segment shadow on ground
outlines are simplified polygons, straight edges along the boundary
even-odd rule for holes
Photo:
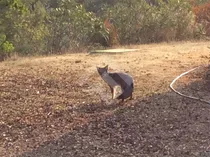
[[[125,106],[118,110],[115,114],[101,118],[97,118],[93,121],[79,127],[75,128],[70,132],[57,139],[45,142],[36,149],[30,152],[26,152],[18,157],[78,157],[82,156],[89,157],[98,156],[103,157],[144,156],[142,157],[151,156],[161,157],[178,156],[182,157],[197,156],[210,156],[207,151],[210,149],[210,135],[209,131],[210,127],[210,106],[191,100],[183,98],[172,92],[169,92],[164,94],[156,94],[143,100],[135,100],[131,101],[136,105]]]

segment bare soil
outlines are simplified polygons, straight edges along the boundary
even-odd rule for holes
[[[180,42],[178,43],[168,43],[145,45],[132,45],[124,47],[139,49],[138,51],[118,54],[95,54],[89,55],[85,53],[63,55],[57,56],[21,58],[14,61],[7,61],[0,63],[0,156],[5,157],[56,157],[61,156],[68,157],[85,156],[115,157],[128,156],[149,157],[153,156],[158,157],[181,156],[210,156],[209,149],[210,151],[210,105],[187,99],[173,93],[169,88],[169,84],[177,75],[194,67],[201,65],[207,65],[209,62],[210,42]],[[123,104],[119,104],[117,100],[111,100],[111,95],[109,89],[96,72],[96,66],[103,66],[107,64],[110,66],[110,71],[120,71],[129,73],[134,79],[135,85],[134,100],[128,100]],[[176,85],[178,89],[188,94],[192,94],[202,96],[210,101],[208,84],[203,75],[206,69],[204,67],[203,71],[197,71],[178,81]]]

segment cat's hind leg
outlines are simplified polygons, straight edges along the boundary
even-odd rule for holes
[[[112,97],[113,100],[114,98],[114,89],[110,86],[109,86],[111,91]]]
[[[130,100],[134,99],[133,98],[133,96],[131,92]]]

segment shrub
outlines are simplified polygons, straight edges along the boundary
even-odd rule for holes
[[[1,34],[0,37],[0,61],[4,60],[4,59],[10,55],[10,54],[14,49],[14,48],[13,44],[8,41],[6,41],[6,35],[5,34]]]
[[[8,54],[14,50],[14,48],[13,44],[7,41],[6,41],[1,45],[2,47],[2,51],[6,54]]]
[[[196,16],[196,22],[201,23],[199,22],[206,21],[210,21],[210,3],[206,3],[201,5],[195,6],[193,8],[193,12]]]
[[[191,38],[193,34],[193,26],[194,22],[193,15],[191,11],[191,7],[189,3],[185,1],[174,0],[170,0],[166,3],[161,0],[158,0],[156,6],[150,5],[143,0],[135,0],[129,1],[123,0],[119,0],[117,4],[111,8],[106,10],[105,14],[113,18],[116,23],[116,27],[119,35],[120,43],[144,43],[165,41],[176,40],[181,40]]]
[[[200,28],[198,33],[201,35],[206,34],[204,35],[210,36],[210,21],[209,23],[210,19],[210,3],[208,3],[210,2],[199,5],[194,5],[193,10],[192,8],[194,15],[195,13],[195,18],[197,25],[199,25],[201,29]]]
[[[103,21],[99,18],[97,18],[94,14],[90,12],[86,12],[86,11],[83,5],[80,5],[73,0],[69,0],[67,1],[61,1],[58,8],[52,9],[50,15],[50,26],[49,24],[50,31],[49,44],[51,45],[52,51],[53,52],[57,52],[66,51],[73,48],[77,48],[81,46],[87,45],[91,43],[98,42],[96,41],[100,42],[100,39],[104,39],[107,37],[107,33],[103,25]],[[97,39],[99,40],[94,40]]]

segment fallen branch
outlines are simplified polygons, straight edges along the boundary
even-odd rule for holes
[[[210,101],[208,101],[203,99],[197,98],[199,97],[190,96],[183,94],[175,89],[173,86],[173,85],[178,79],[187,74],[201,67],[201,66],[194,68],[188,71],[183,73],[175,78],[170,85],[170,88],[177,94],[183,97],[184,97],[195,100],[205,103],[209,104],[210,106]]]

